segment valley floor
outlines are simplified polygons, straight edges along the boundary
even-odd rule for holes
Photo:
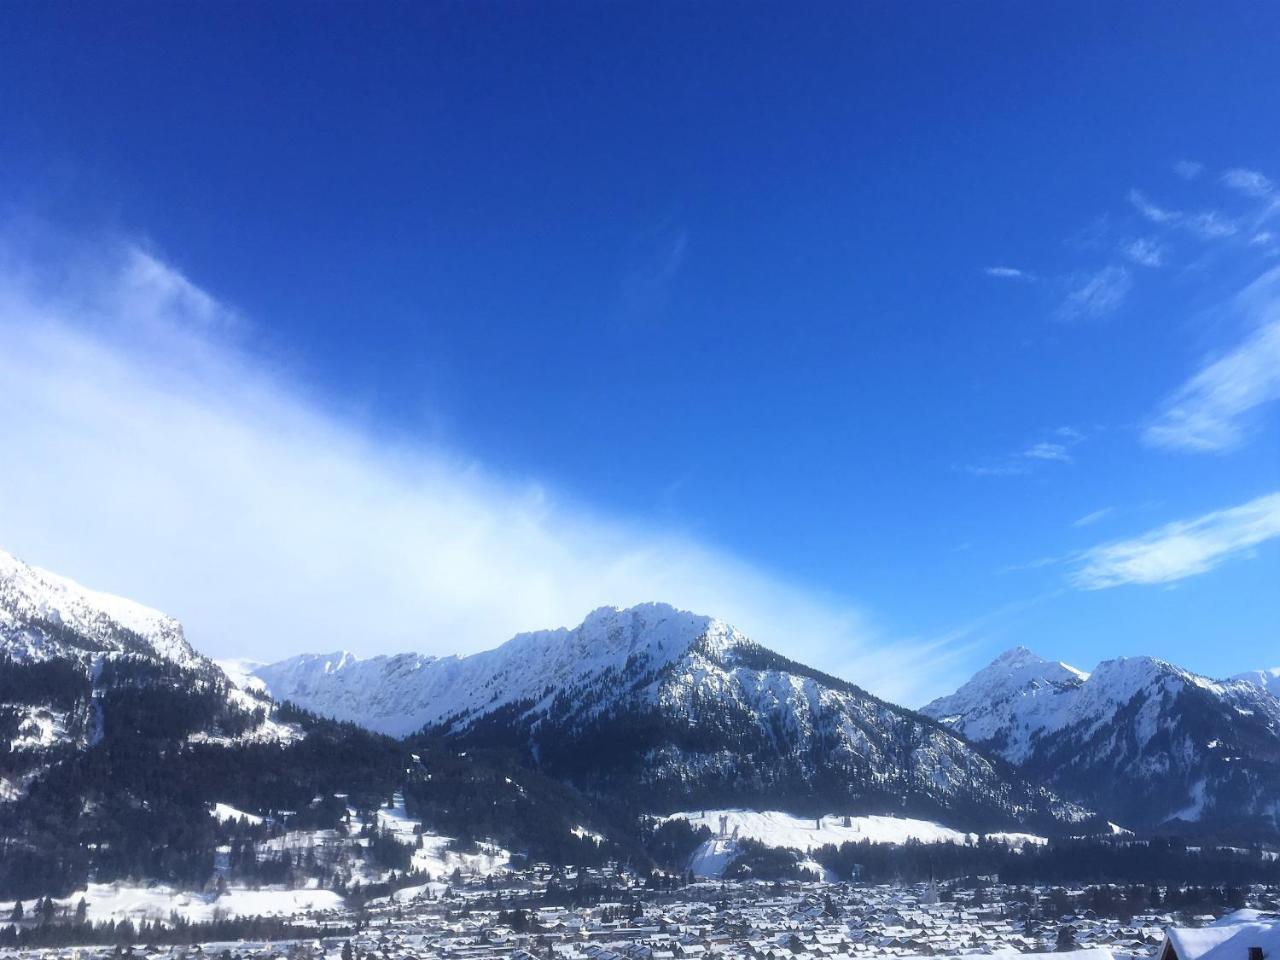
[[[358,956],[392,960],[430,960],[552,957],[556,960],[674,960],[678,958],[761,960],[780,956],[811,960],[846,957],[870,960],[987,955],[1007,958],[1070,949],[1077,960],[1147,960],[1155,955],[1170,924],[1213,924],[1214,917],[1153,910],[1123,920],[1101,915],[1077,902],[1060,912],[1051,905],[1098,894],[1039,887],[972,886],[856,886],[819,883],[698,883],[667,893],[627,884],[621,874],[588,874],[588,882],[610,881],[614,898],[588,906],[568,907],[546,903],[551,885],[563,879],[547,871],[505,875],[501,883],[481,879],[453,889],[400,890],[397,896],[371,901],[358,916],[322,900],[297,918],[312,927],[349,928],[340,934],[290,938],[286,930],[274,941],[208,942],[200,947],[204,956],[262,960],[287,956],[296,960],[339,960],[348,941]],[[116,947],[0,950],[0,960],[19,957],[96,960],[114,955]],[[154,960],[191,956],[190,946],[134,948]],[[1257,886],[1246,893],[1251,902],[1274,910],[1280,890]],[[124,889],[96,891],[103,910],[116,899],[141,896]],[[173,894],[153,887],[148,909],[170,905]],[[1226,924],[1265,919],[1258,911],[1241,911],[1219,922]],[[262,906],[272,905],[275,891],[256,891]],[[180,905],[196,917],[204,906],[193,901]],[[1200,939],[1220,936],[1205,930]]]

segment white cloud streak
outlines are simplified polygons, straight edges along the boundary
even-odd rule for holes
[[[1041,442],[1032,445],[1023,452],[1022,456],[1030,459],[1066,463],[1073,463],[1074,459],[1063,444],[1050,442]]]
[[[1165,224],[1177,221],[1182,216],[1179,211],[1163,208],[1149,200],[1144,193],[1135,188],[1130,190],[1127,197],[1131,205],[1144,217],[1152,223]]]
[[[1132,287],[1132,278],[1129,270],[1121,266],[1112,264],[1080,279],[1068,293],[1059,310],[1059,317],[1063,319],[1098,319],[1116,310],[1127,296]]]
[[[1274,268],[1249,286],[1237,299],[1237,308],[1249,317],[1252,332],[1230,351],[1206,364],[1163,403],[1151,423],[1144,429],[1143,438],[1148,445],[1167,449],[1200,452],[1226,451],[1240,445],[1245,439],[1249,422],[1259,409],[1280,399],[1280,268]]]
[[[1107,506],[1091,512],[1073,521],[1072,526],[1077,528],[1081,528],[1093,525],[1106,518],[1114,512],[1115,507]]]
[[[999,476],[1016,476],[1030,474],[1040,464],[1049,463],[1072,464],[1075,460],[1070,449],[1085,439],[1085,435],[1074,428],[1065,425],[1052,433],[1058,440],[1038,441],[1015,453],[1000,459],[992,459],[976,463],[963,465],[957,468],[967,474],[980,477]]]
[[[1280,493],[1271,493],[1239,506],[1209,513],[1198,518],[1173,522],[1136,538],[1102,545],[1081,554],[1071,578],[1073,585],[1086,590],[1099,590],[1125,585],[1165,584],[1210,571],[1228,560],[1280,535]]]
[[[1185,223],[1188,230],[1205,240],[1217,240],[1236,235],[1239,229],[1238,224],[1215,211],[1206,211],[1188,218]]]
[[[1274,188],[1270,179],[1259,171],[1241,168],[1233,168],[1225,171],[1221,177],[1221,182],[1229,188],[1245,196],[1255,198],[1264,198],[1270,195]]]
[[[575,624],[592,608],[658,599],[730,620],[762,643],[861,683],[886,697],[913,701],[918,686],[940,681],[909,643],[886,643],[857,607],[814,593],[688,536],[601,515],[535,483],[504,478],[451,452],[379,436],[371,425],[334,413],[227,339],[226,330],[247,329],[245,322],[160,260],[127,245],[49,266],[23,262],[21,237],[0,240],[0,447],[7,455],[0,477],[0,544],[26,560],[168,611],[184,621],[191,641],[210,655],[273,658],[310,650],[469,652],[495,645],[520,630]]]
[[[1021,269],[1007,266],[992,266],[984,268],[983,273],[989,277],[1001,279],[1029,280],[1033,279],[1033,275]]]
[[[1123,245],[1121,251],[1126,258],[1138,265],[1153,268],[1162,267],[1164,260],[1164,251],[1162,245],[1150,238],[1138,238]]]

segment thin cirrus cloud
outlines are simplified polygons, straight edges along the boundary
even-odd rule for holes
[[[1157,448],[1195,452],[1222,452],[1241,445],[1262,410],[1280,399],[1280,266],[1265,273],[1236,297],[1235,308],[1245,316],[1249,333],[1228,351],[1205,364],[1165,400],[1143,433],[1144,443]]]
[[[602,514],[531,481],[505,477],[450,451],[391,437],[358,416],[336,413],[238,345],[254,327],[161,260],[130,244],[107,244],[53,262],[27,263],[24,242],[0,230],[0,445],[9,455],[0,477],[0,547],[97,588],[126,595],[180,617],[192,642],[208,654],[268,659],[309,651],[465,653],[494,646],[521,630],[576,624],[593,607],[658,600],[723,617],[760,641],[900,700],[915,701],[955,679],[919,665],[911,642],[886,642],[859,607],[809,590],[685,534]]]
[[[1124,244],[1121,249],[1122,254],[1133,263],[1145,267],[1156,268],[1162,266],[1164,262],[1164,248],[1160,243],[1149,238],[1139,238]]]
[[[1074,459],[1068,450],[1065,444],[1054,442],[1040,442],[1030,446],[1022,453],[1023,457],[1035,460],[1050,461],[1064,463],[1073,463]]]
[[[958,466],[960,471],[976,477],[988,477],[1021,476],[1031,474],[1038,466],[1046,464],[1073,464],[1075,459],[1071,449],[1084,440],[1086,436],[1075,428],[1063,426],[1054,431],[1051,439],[1037,441],[1008,456]]]
[[[1028,281],[1034,279],[1034,275],[1029,272],[1021,269],[1008,266],[991,266],[983,269],[983,272],[986,276],[998,279],[1007,279]]]
[[[1068,320],[1083,319],[1099,319],[1113,312],[1121,305],[1132,289],[1132,276],[1128,268],[1115,264],[1111,264],[1074,281],[1058,311],[1059,318]]]
[[[1107,506],[1091,512],[1076,519],[1072,524],[1073,527],[1080,528],[1091,526],[1099,522],[1114,513],[1115,507]]]
[[[1135,188],[1130,190],[1127,196],[1128,201],[1142,216],[1152,223],[1165,224],[1176,222],[1182,216],[1180,212],[1163,207],[1153,202],[1141,191]]]
[[[1203,164],[1195,161],[1182,159],[1177,161],[1172,165],[1175,173],[1183,179],[1189,181],[1194,180],[1199,176],[1203,169]]]
[[[1264,198],[1270,195],[1275,188],[1269,178],[1259,171],[1242,168],[1233,168],[1225,171],[1221,176],[1221,182],[1229,188],[1248,197],[1257,198]]]
[[[1207,572],[1269,540],[1280,537],[1280,493],[1271,493],[1235,507],[1215,511],[1193,519],[1172,522],[1135,538],[1101,545],[1075,556],[1076,567],[1070,578],[1073,585],[1084,590],[1099,590],[1122,586],[1167,584]]]

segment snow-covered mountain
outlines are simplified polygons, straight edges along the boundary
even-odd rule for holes
[[[298,657],[254,670],[273,695],[313,711],[401,736],[418,729],[476,744],[515,748],[544,771],[579,786],[673,810],[694,804],[769,804],[854,812],[929,814],[959,824],[1059,823],[1085,819],[1089,814],[1038,789],[928,719],[880,700],[849,683],[788,660],[756,644],[725,622],[653,603],[626,609],[600,608],[577,627],[521,634],[496,649],[470,656],[437,658],[410,655],[361,659],[345,653]]]
[[[1248,682],[1266,690],[1276,697],[1280,697],[1280,667],[1245,672],[1232,677],[1232,680]]]
[[[1280,820],[1280,701],[1255,682],[1211,680],[1156,658],[1136,657],[1104,661],[1090,673],[1043,659],[1020,647],[1001,656],[951,695],[928,704],[922,711],[978,744],[996,751],[1034,778],[1128,826],[1152,826],[1177,821],[1208,826],[1257,824],[1274,832]]]
[[[349,809],[387,824],[416,847],[411,863],[437,871],[465,862],[443,851],[451,836],[489,840],[546,861],[580,863],[585,844],[600,852],[584,835],[624,837],[626,856],[638,855],[631,820],[506,757],[492,758],[445,743],[409,745],[353,726],[306,717],[272,702],[246,661],[227,661],[226,669],[193,651],[176,620],[126,600],[102,594],[0,554],[0,850],[0,901],[82,888],[92,878],[102,883],[151,879],[208,889],[215,868],[224,879],[256,886],[266,877],[292,876],[297,883],[335,877],[338,860],[318,861],[299,874],[291,856],[278,861],[268,841],[246,860],[219,856],[227,847],[262,842],[261,827],[276,841],[291,826],[303,835],[346,836]],[[397,848],[352,837],[340,854],[343,871],[359,869],[362,883],[385,880],[390,858],[404,870]],[[406,801],[429,836],[419,836],[404,814]],[[384,808],[392,794],[400,795],[398,818]],[[248,814],[244,831],[238,825],[241,810]]]
[[[31,566],[0,549],[0,653],[20,661],[40,661],[58,658],[82,659],[89,653],[123,653],[164,660],[188,669],[206,669],[210,664],[186,642],[181,625],[173,618],[126,599],[88,589],[68,579]]]
[[[965,735],[968,739],[993,746],[1007,759],[1016,763],[1024,761],[1033,750],[1032,734],[1054,723],[1054,716],[1069,698],[1088,678],[1088,674],[1064,663],[1044,660],[1024,647],[1019,646],[1007,651],[978,673],[953,694],[936,700],[924,708],[924,712]]]
[[[145,702],[152,701],[171,716],[170,730],[181,739],[222,741],[230,737],[273,740],[294,735],[289,728],[270,721],[271,705],[262,694],[237,687],[217,665],[194,650],[176,619],[132,601],[83,587],[73,581],[29,565],[0,550],[0,751],[7,748],[8,760],[0,771],[0,799],[15,797],[49,765],[73,751],[87,749],[118,728],[127,714],[136,723]]]
[[[436,657],[408,654],[363,659],[346,652],[318,655],[307,654],[252,669],[276,698],[289,700],[316,712],[395,736],[404,736],[428,726],[458,733],[490,714],[519,705],[532,715],[547,708],[554,697],[586,703],[606,677],[654,672],[687,653],[696,640],[709,649],[726,649],[747,639],[726,624],[656,603],[621,611],[610,607],[594,611],[574,630],[564,628],[519,634],[498,648],[467,656]]]

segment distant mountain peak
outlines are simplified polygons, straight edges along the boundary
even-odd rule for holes
[[[1028,711],[1049,716],[1057,709],[1060,695],[1081,685],[1090,675],[1062,662],[1046,660],[1023,646],[1017,646],[1003,653],[976,674],[953,694],[939,698],[924,707],[922,711],[977,742],[989,741],[1009,725],[1016,714]],[[1003,753],[1011,759],[1017,759],[1031,751],[1024,726],[1012,733]]]
[[[1269,668],[1250,671],[1232,676],[1231,681],[1247,683],[1265,690],[1280,699],[1280,667]]]
[[[1052,786],[1118,820],[1155,826],[1172,817],[1240,824],[1251,818],[1273,819],[1278,811],[1274,797],[1280,778],[1280,701],[1267,692],[1269,676],[1265,670],[1230,681],[1212,680],[1152,655],[1105,659],[1087,674],[1061,663],[1049,663],[1017,647],[996,659],[951,695],[937,699],[921,711],[1033,773],[1043,775]]]
[[[1009,667],[1048,662],[1025,646],[1019,645],[1008,649],[1002,653],[993,661],[991,665],[1000,665]]]

